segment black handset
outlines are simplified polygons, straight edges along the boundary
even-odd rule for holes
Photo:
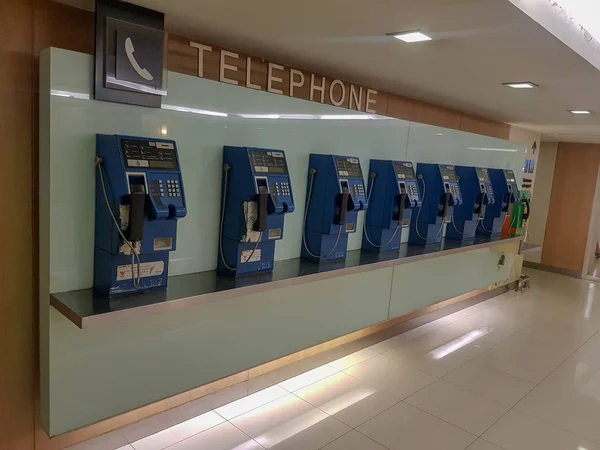
[[[439,214],[440,217],[446,217],[448,212],[448,210],[452,196],[450,192],[447,192],[441,195],[440,201],[442,208]]]
[[[268,213],[267,206],[268,206],[269,194],[268,189],[266,185],[266,180],[264,185],[260,183],[260,179],[258,182],[258,215],[257,219],[254,223],[253,227],[253,231],[261,232],[267,230],[267,217]]]
[[[526,208],[524,212],[523,213],[523,219],[524,221],[528,219],[530,215],[530,202],[528,199],[524,199],[525,204]]]
[[[486,192],[482,192],[479,196],[479,201],[477,206],[475,210],[475,213],[482,217],[485,215],[485,209],[487,202],[487,194]]]
[[[129,241],[134,242],[141,241],[143,237],[145,213],[145,207],[146,195],[145,184],[130,184],[130,192],[131,190],[129,205],[129,224],[126,235]]]
[[[350,196],[347,182],[342,182],[341,185],[342,193],[338,197],[336,207],[336,214],[333,222],[337,225],[343,225],[347,222],[347,217],[348,203],[350,199]]]
[[[394,216],[393,219],[395,220],[401,225],[403,219],[406,202],[406,200],[408,196],[405,191],[400,194],[400,195],[396,196],[397,208],[397,212]]]

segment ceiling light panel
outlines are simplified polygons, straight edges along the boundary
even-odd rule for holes
[[[576,115],[588,115],[592,114],[592,112],[588,110],[569,110],[570,113]]]
[[[428,41],[432,40],[432,38],[419,31],[413,31],[409,32],[397,33],[390,34],[395,38],[403,41],[407,43],[411,43],[418,42]]]
[[[504,86],[506,86],[517,89],[533,89],[538,87],[538,85],[534,83],[530,82],[512,82],[508,83],[503,83]]]

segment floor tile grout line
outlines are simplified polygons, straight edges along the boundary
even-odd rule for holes
[[[251,436],[249,435],[229,420],[226,421],[241,432],[251,440],[254,442],[255,442],[262,448],[266,449],[267,448],[263,446]]]
[[[488,431],[506,415],[510,412],[514,410],[527,415],[550,425],[556,428],[561,429],[568,431],[576,436],[580,436],[579,434],[563,428],[536,416],[533,416],[522,411],[516,408],[518,405],[550,376],[578,351],[593,335],[587,339],[578,347],[573,351],[561,362],[542,379],[542,380],[535,384],[533,388],[516,403],[510,409],[487,428],[481,436],[482,436]],[[590,441],[594,442],[593,440]]]

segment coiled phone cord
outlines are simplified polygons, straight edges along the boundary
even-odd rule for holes
[[[418,225],[421,212],[423,206],[425,202],[426,188],[426,183],[424,179],[423,175],[419,174],[417,177],[417,179],[422,181],[423,185],[423,191],[422,202],[416,217],[415,230],[419,238],[424,239],[422,240],[427,241],[427,239],[421,235],[418,229]],[[444,223],[443,219],[439,229],[436,234],[435,233],[434,239],[438,237],[442,231]]]
[[[118,232],[125,244],[131,249],[132,255],[131,267],[132,271],[132,281],[134,289],[139,289],[141,282],[141,265],[139,253],[125,236],[121,229],[111,208],[107,193],[102,169],[103,163],[102,158],[96,157],[96,164],[99,174],[104,197],[107,209]],[[137,258],[137,277],[134,277],[134,267]]]
[[[219,234],[219,249],[222,261],[224,265],[228,270],[232,271],[236,271],[238,267],[232,267],[228,265],[225,259],[223,248],[223,235],[224,219],[228,186],[228,175],[231,168],[228,164],[223,164],[224,178],[224,187],[222,205]],[[262,240],[262,232],[261,232],[254,248],[249,256],[245,262],[240,262],[240,265],[243,265],[249,262],[253,256]]]
[[[343,225],[339,225],[339,229],[337,237],[334,245],[332,249],[327,253],[323,255],[317,255],[312,253],[309,249],[307,245],[305,232],[307,224],[307,217],[311,202],[314,183],[314,178],[317,172],[315,168],[311,168],[310,171],[311,177],[308,196],[307,200],[307,204],[305,209],[303,225],[302,234],[302,239],[303,245],[309,255],[317,259],[322,259],[327,257],[331,255],[336,249],[340,239]]]
[[[380,248],[384,247],[391,243],[396,235],[401,226],[402,218],[399,218],[398,223],[390,239],[386,243],[378,245],[372,242],[368,235],[367,229],[366,218],[365,223],[363,229],[365,238],[373,247]],[[371,197],[374,187],[376,176],[375,172],[370,172],[370,176],[372,180],[371,187],[368,193],[367,200],[367,204],[370,204]]]

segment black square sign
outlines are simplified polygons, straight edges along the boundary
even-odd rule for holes
[[[96,20],[94,98],[99,100],[160,108],[162,96],[166,94],[163,77],[164,60],[164,14],[119,0],[96,0]]]
[[[151,86],[162,87],[163,53],[163,33],[158,31],[138,26],[129,26],[124,29],[117,29],[116,50],[116,79]]]

